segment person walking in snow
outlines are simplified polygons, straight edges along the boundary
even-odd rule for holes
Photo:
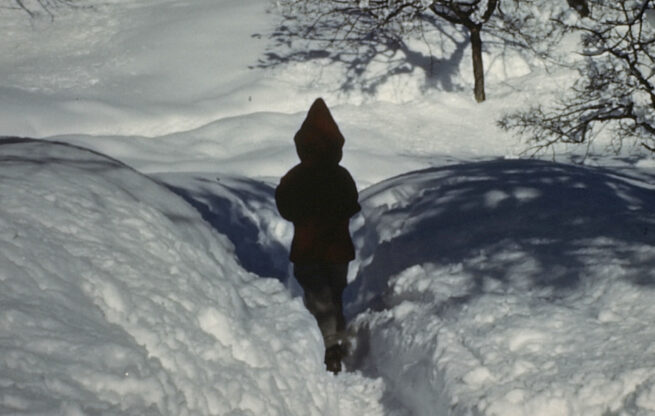
[[[348,263],[356,257],[349,230],[349,219],[360,210],[356,185],[350,173],[339,164],[342,157],[342,148],[345,140],[324,101],[319,97],[311,106],[305,120],[293,139],[301,162],[283,176],[275,194],[278,209],[282,217],[294,224],[294,234],[289,258],[294,264],[294,275],[304,291],[304,304],[317,320],[326,347],[325,362],[328,370],[337,373],[341,370],[342,342],[345,325],[342,303],[342,294],[347,284]]]

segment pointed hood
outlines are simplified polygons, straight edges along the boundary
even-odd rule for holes
[[[303,123],[294,138],[297,152],[299,157],[303,163],[314,164],[338,164],[342,156],[342,148],[345,140],[330,112],[326,104],[322,98],[317,98],[311,106]]]

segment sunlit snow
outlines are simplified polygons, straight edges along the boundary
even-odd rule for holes
[[[19,9],[0,8],[0,136],[34,137],[38,140],[0,139],[0,414],[305,415],[646,415],[655,413],[655,239],[655,163],[639,149],[627,149],[618,157],[605,156],[603,144],[589,149],[564,148],[557,161],[520,159],[525,144],[495,126],[503,111],[551,97],[554,88],[571,85],[573,72],[546,70],[523,57],[486,55],[488,101],[476,104],[470,90],[470,50],[452,61],[440,56],[450,87],[423,89],[420,70],[389,77],[374,93],[339,89],[342,68],[323,62],[296,62],[269,69],[257,64],[271,46],[269,35],[279,20],[274,3],[251,0],[114,0],[86,8],[58,8],[53,21],[47,15],[31,19]],[[292,139],[313,99],[324,97],[346,138],[343,162],[358,183],[363,210],[350,223],[358,254],[351,266],[345,300],[353,344],[346,371],[336,376],[324,371],[322,338],[313,318],[305,309],[287,259],[292,227],[278,215],[272,195],[280,177],[298,161]]]

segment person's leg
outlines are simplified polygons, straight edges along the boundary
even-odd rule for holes
[[[328,267],[332,310],[332,317],[327,326],[322,329],[326,346],[325,361],[328,370],[336,374],[341,371],[341,362],[346,352],[344,343],[345,323],[345,319],[343,312],[342,294],[347,284],[347,264],[333,264]]]
[[[326,348],[326,363],[331,371],[336,372],[340,371],[340,362],[342,353],[340,345],[345,329],[345,319],[343,315],[342,294],[346,284],[347,264],[306,264],[304,265],[295,265],[294,272],[297,280],[304,290],[304,302],[307,308],[316,319],[322,334]]]
[[[330,287],[331,319],[326,323],[326,327],[323,331],[326,344],[328,348],[334,345],[341,344],[344,334],[346,326],[343,311],[343,305],[342,298],[343,292],[347,284],[347,277],[348,265],[347,264],[331,264],[326,267],[327,281]]]

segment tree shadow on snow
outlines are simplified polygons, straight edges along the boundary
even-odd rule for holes
[[[423,34],[416,34],[417,42],[409,42],[390,31],[380,28],[368,32],[356,33],[343,29],[344,23],[339,16],[324,15],[320,20],[309,23],[310,18],[301,16],[288,17],[268,35],[272,45],[255,67],[260,68],[272,68],[291,63],[301,63],[319,61],[323,67],[326,62],[339,66],[344,69],[344,76],[339,86],[341,90],[348,91],[359,88],[364,92],[373,94],[390,79],[398,75],[419,73],[423,75],[425,80],[422,90],[438,87],[446,91],[463,90],[463,86],[457,84],[456,79],[465,51],[469,44],[468,33],[463,29],[446,24],[434,18],[424,22]],[[344,39],[332,39],[335,33],[343,33]],[[316,78],[322,76],[317,68]],[[261,38],[262,34],[254,34],[253,37]],[[432,41],[426,39],[428,33]]]
[[[636,284],[655,286],[655,273],[644,274],[643,270],[654,270],[655,256],[638,251],[655,243],[655,192],[634,179],[608,170],[529,160],[503,160],[434,168],[394,178],[366,190],[361,197],[366,224],[354,234],[360,257],[371,261],[359,268],[356,279],[346,290],[345,301],[349,317],[367,308],[382,307],[390,278],[412,266],[428,264],[449,265],[463,264],[476,283],[470,293],[451,302],[465,303],[484,290],[485,280],[492,279],[505,287],[517,285],[529,289],[550,289],[551,295],[574,288],[580,283],[583,271],[592,266],[598,255],[609,256],[626,271],[624,277]],[[406,202],[389,206],[373,202],[380,199]],[[521,281],[508,281],[520,275]],[[381,243],[383,233],[390,234]]]

